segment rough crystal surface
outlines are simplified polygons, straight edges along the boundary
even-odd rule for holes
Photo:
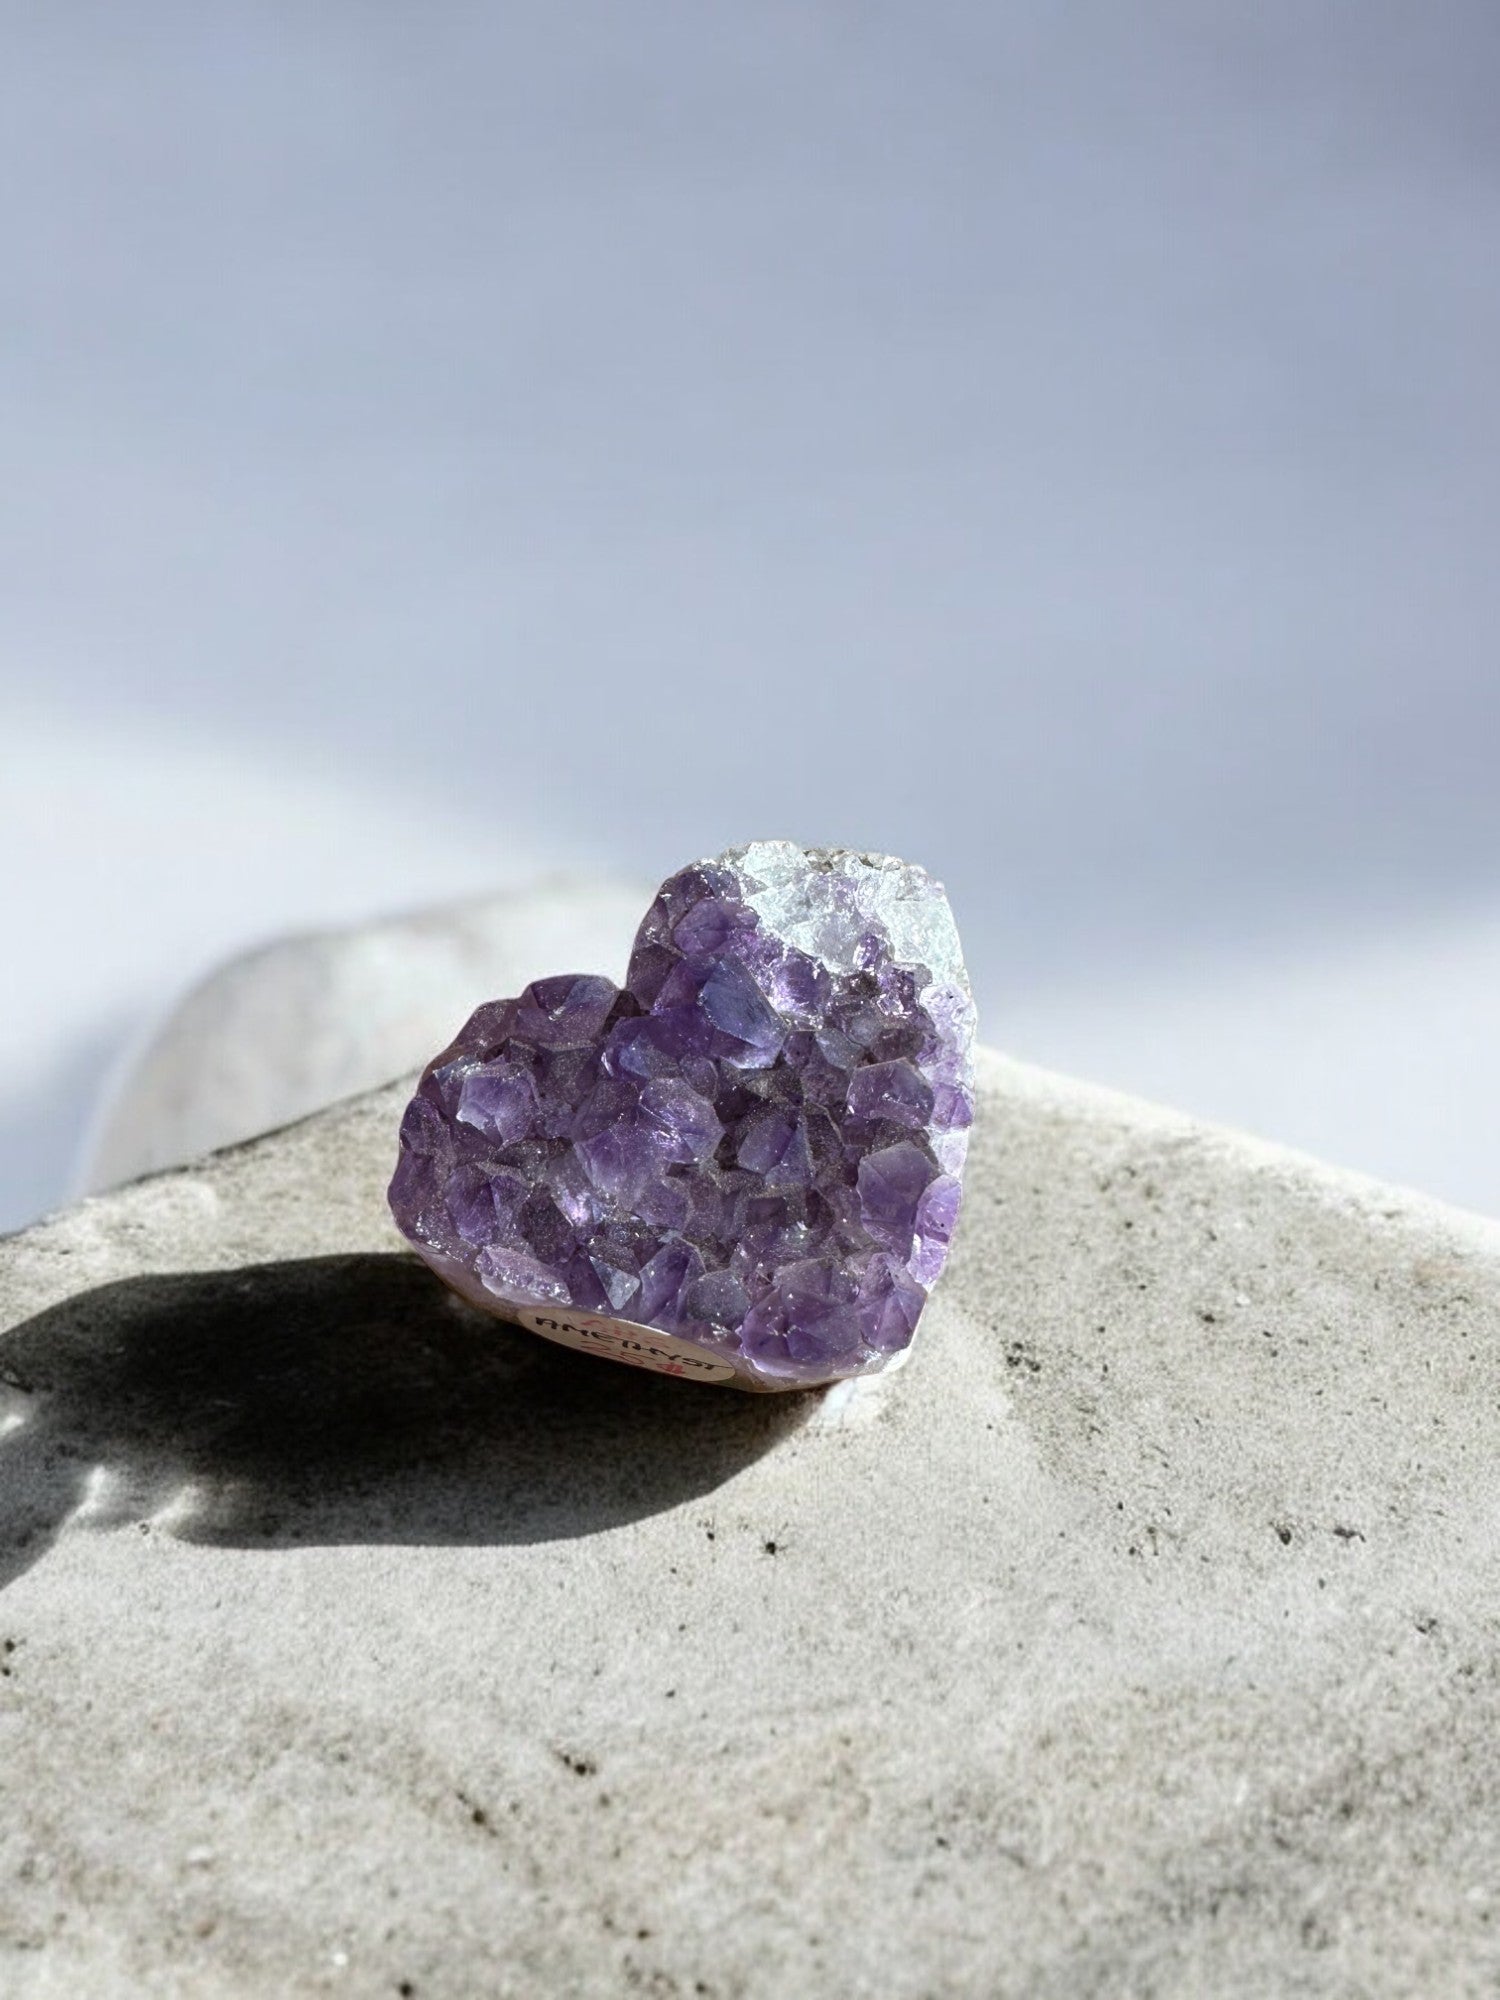
[[[701,1345],[766,1387],[811,1384],[878,1368],[908,1344],[955,1227],[971,1111],[974,1010],[950,908],[941,887],[916,866],[888,857],[767,840],[685,867],[664,884],[638,930],[623,989],[593,974],[542,978],[515,999],[484,1004],[425,1070],[403,1121],[390,1205],[402,1232],[445,1280],[490,1309],[567,1307],[635,1322]]]

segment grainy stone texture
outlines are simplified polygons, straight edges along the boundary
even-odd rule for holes
[[[476,1005],[558,967],[623,965],[650,886],[565,879],[360,926],[280,939],[220,966],[183,997],[127,1062],[89,1137],[76,1184],[96,1192],[291,1121],[346,1095],[368,1090],[419,1067]]]
[[[919,1995],[1492,1994],[1500,1977],[1500,1355],[1500,1230],[985,1055],[959,1236],[906,1369],[818,1397],[754,1398],[612,1368],[482,1321],[397,1248],[382,1198],[404,1083],[188,1169],[88,1202],[0,1245],[0,1370],[11,1428],[0,1439],[0,1990],[9,1995]]]

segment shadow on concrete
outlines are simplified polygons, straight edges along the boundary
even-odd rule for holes
[[[456,1298],[413,1256],[353,1255],[255,1265],[222,1272],[135,1277],[93,1289],[34,1317],[0,1340],[0,1384],[14,1424],[0,1439],[0,1588],[35,1561],[74,1513],[100,1526],[151,1520],[187,1541],[242,1548],[320,1543],[484,1544],[572,1538],[635,1520],[710,1491],[803,1422],[810,1398],[758,1396],[667,1379],[574,1354],[480,1314]]]

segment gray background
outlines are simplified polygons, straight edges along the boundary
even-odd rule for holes
[[[1500,1208],[1493,997],[1500,968],[1496,514],[1500,15],[1492,4],[716,4],[322,5],[0,7],[0,823],[13,880],[0,1067],[0,1224],[60,1197],[87,1101],[149,1011],[216,954],[277,928],[479,886],[570,856],[650,878],[731,840],[779,832],[904,851],[948,881],[970,948],[990,1039],[1476,1204]]]

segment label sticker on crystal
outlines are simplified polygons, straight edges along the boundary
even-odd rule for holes
[[[741,1379],[732,1365],[697,1346],[645,1326],[578,1311],[537,1310],[509,1306],[508,1313],[520,1326],[570,1348],[679,1378],[723,1384]]]

